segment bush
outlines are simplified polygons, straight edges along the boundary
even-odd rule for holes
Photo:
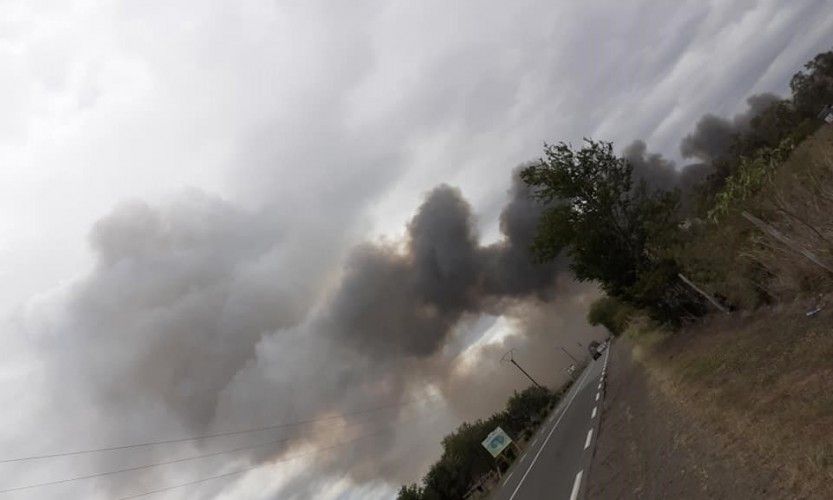
[[[504,410],[494,414],[487,419],[464,423],[442,440],[443,453],[439,460],[433,464],[423,479],[421,485],[416,484],[404,485],[398,492],[397,500],[440,500],[461,498],[481,476],[507,461],[496,461],[481,444],[487,435],[499,426],[516,440],[522,437],[528,438],[530,427],[540,422],[541,415],[566,391],[563,387],[557,394],[546,388],[533,386],[519,392],[515,392],[509,399]],[[511,461],[514,457],[514,453],[510,447],[504,453],[505,458]]]
[[[621,335],[627,328],[629,322],[635,311],[632,307],[613,297],[607,296],[603,296],[591,304],[587,317],[588,322],[592,325],[596,326],[600,325],[605,327],[612,335],[617,336]]]

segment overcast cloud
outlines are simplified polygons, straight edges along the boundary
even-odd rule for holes
[[[556,345],[574,346],[602,333],[583,323],[596,289],[571,282],[563,263],[531,266],[525,247],[538,213],[512,178],[515,167],[538,156],[544,141],[577,141],[586,136],[614,141],[648,180],[665,187],[681,181],[670,169],[696,162],[684,175],[699,176],[723,128],[744,126],[751,95],[786,93],[789,78],[810,57],[833,46],[833,15],[826,1],[672,2],[374,2],[0,2],[0,314],[0,459],[245,428],[298,419],[327,418],[326,424],[113,453],[0,464],[0,489],[288,438],[278,446],[22,492],[9,498],[111,498],[259,465],[247,473],[169,492],[169,498],[388,498],[403,481],[417,480],[440,452],[439,439],[461,421],[493,412],[524,380],[498,363],[501,353],[516,347],[532,372],[551,385],[561,382],[566,363]],[[369,415],[340,417],[341,413],[403,403]],[[324,453],[316,450],[354,438],[363,438]]]

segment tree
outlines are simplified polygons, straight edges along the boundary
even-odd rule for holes
[[[613,297],[603,296],[592,303],[587,316],[588,323],[595,326],[600,325],[604,326],[612,335],[617,336],[621,335],[627,327],[634,312],[632,308]]]
[[[505,413],[508,426],[505,430],[516,433],[529,426],[540,417],[543,411],[553,401],[553,393],[548,389],[543,387],[531,386],[520,392],[514,392],[512,397],[508,400]]]
[[[793,103],[796,109],[804,116],[814,118],[824,105],[833,104],[833,50],[817,55],[805,65],[806,71],[795,73],[790,82]]]
[[[673,285],[676,268],[669,251],[677,236],[679,196],[677,192],[649,191],[644,182],[633,183],[632,167],[626,160],[615,155],[611,143],[585,139],[583,148],[575,151],[567,144],[545,145],[545,158],[521,170],[521,179],[532,188],[533,194],[546,207],[532,248],[540,260],[550,260],[564,253],[569,257],[571,269],[579,281],[597,281],[608,294],[654,313],[662,320],[672,320],[682,306],[682,298]]]
[[[473,482],[494,467],[494,459],[481,444],[482,440],[496,427],[500,425],[506,428],[507,421],[505,411],[492,415],[488,420],[478,420],[473,423],[465,422],[458,427],[454,432],[446,436],[442,441],[443,453],[439,461],[432,466],[424,478],[423,498],[427,500],[449,500],[461,498],[468,490]]]
[[[403,485],[400,489],[397,495],[397,500],[423,500],[424,496],[422,488],[417,485],[413,483],[409,485]]]

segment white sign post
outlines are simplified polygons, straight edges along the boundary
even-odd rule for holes
[[[490,433],[482,443],[482,444],[495,458],[508,446],[512,443],[511,439],[499,426],[495,430]]]

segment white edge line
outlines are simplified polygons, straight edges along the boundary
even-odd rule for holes
[[[570,500],[576,500],[580,489],[582,474],[583,476],[583,470],[580,470],[576,475],[572,489],[571,495],[570,496]]]
[[[507,484],[514,472],[513,470],[506,478],[504,481],[504,487]]]
[[[592,428],[588,430],[588,432],[584,448],[586,450],[590,445],[592,440],[593,430]]]
[[[566,413],[575,398],[580,391],[581,385],[591,370],[587,369],[579,382],[573,386],[576,388],[573,394],[562,411],[559,417],[548,434],[545,440],[534,457],[531,463],[519,481],[509,500],[513,500],[528,474],[537,461],[541,453],[550,439],[551,436]]]

